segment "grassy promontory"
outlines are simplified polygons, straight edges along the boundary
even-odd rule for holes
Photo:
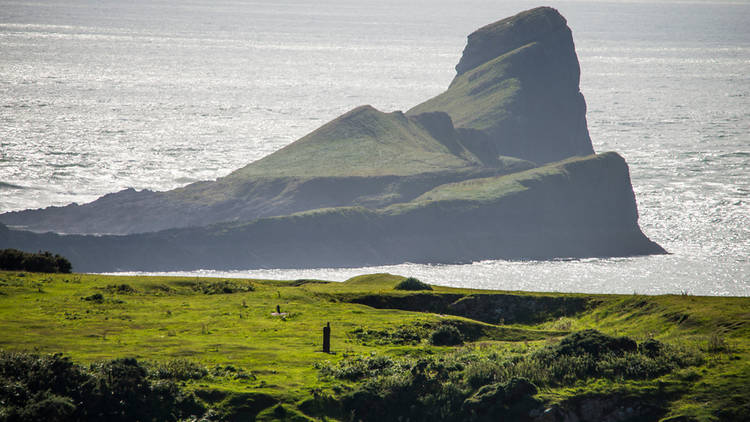
[[[25,379],[13,369],[27,364],[31,375],[73,366],[82,380],[75,394],[88,394],[103,403],[103,391],[136,393],[114,382],[122,372],[159,394],[159,410],[173,404],[179,411],[159,413],[160,421],[205,416],[209,420],[423,420],[491,420],[559,420],[574,416],[581,420],[742,420],[750,409],[750,312],[750,298],[700,297],[683,294],[658,296],[573,294],[484,291],[412,284],[416,289],[395,289],[405,277],[384,274],[364,275],[339,284],[315,280],[284,281],[0,272],[0,420],[14,420],[50,409],[84,415],[85,403],[69,399],[50,379]],[[331,322],[331,354],[322,353],[322,329]],[[60,353],[70,361],[49,354]]]

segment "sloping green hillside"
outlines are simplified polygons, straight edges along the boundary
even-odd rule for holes
[[[447,91],[409,110],[409,114],[415,114],[437,110],[443,111],[449,114],[454,121],[455,127],[476,129],[485,131],[501,124],[507,119],[512,117],[513,113],[510,107],[515,105],[522,88],[520,80],[511,73],[513,59],[522,54],[526,46],[498,57],[476,69],[456,77]]]
[[[268,156],[232,173],[228,179],[252,177],[296,176],[300,177],[410,175],[421,173],[460,169],[480,165],[479,160],[459,144],[448,116],[436,114],[431,116],[409,117],[400,112],[385,113],[368,106],[361,106],[328,123],[297,141]]]
[[[430,286],[430,290],[397,290],[404,277],[385,274],[358,276],[340,284],[316,280],[277,281],[175,277],[117,277],[101,275],[0,272],[0,420],[26,421],[77,414],[81,420],[102,420],[83,409],[115,410],[109,420],[133,420],[134,411],[144,419],[156,414],[160,420],[205,416],[212,421],[340,421],[359,420],[466,421],[509,420],[525,422],[561,421],[743,421],[750,406],[747,386],[750,381],[750,299],[676,295],[654,296],[503,292]],[[331,326],[331,353],[322,353],[322,331],[328,322]],[[105,401],[104,392],[118,398],[130,394],[131,403]],[[60,352],[73,362],[45,355]]]

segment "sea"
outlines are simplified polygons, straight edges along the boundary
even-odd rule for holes
[[[750,1],[607,1],[377,0],[251,0],[0,0],[0,212],[87,202],[125,188],[167,190],[196,181],[215,179],[277,150],[354,107],[368,103],[383,111],[405,110],[447,89],[469,33],[486,24],[542,4],[555,7],[566,17],[572,30],[581,66],[581,89],[588,104],[588,125],[596,152],[618,151],[629,164],[643,232],[670,252],[666,255],[623,258],[538,261],[485,261],[456,265],[405,264],[379,267],[305,270],[281,269],[176,272],[172,275],[342,280],[364,273],[385,272],[417,277],[432,284],[488,289],[637,294],[750,295]]]

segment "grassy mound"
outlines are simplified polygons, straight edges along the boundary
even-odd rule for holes
[[[412,277],[410,277],[397,284],[394,288],[394,290],[419,291],[422,290],[433,290],[430,285]]]
[[[237,178],[295,176],[299,177],[405,175],[458,169],[478,166],[479,160],[457,143],[450,119],[445,114],[443,124],[448,131],[445,137],[436,137],[430,121],[405,116],[402,112],[385,113],[368,106],[361,106],[337,118],[297,141],[268,156],[232,173],[226,180],[232,180]]]

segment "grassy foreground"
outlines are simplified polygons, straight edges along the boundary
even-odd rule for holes
[[[750,410],[750,298],[699,297],[687,295],[595,295],[482,291],[432,286],[432,290],[396,290],[403,277],[385,274],[365,275],[338,284],[312,280],[281,281],[164,277],[120,277],[96,275],[0,272],[0,349],[7,352],[60,353],[83,365],[131,356],[193,395],[211,420],[383,420],[398,415],[417,420],[428,410],[436,420],[484,420],[499,414],[519,420],[541,419],[540,409],[561,415],[572,412],[581,418],[622,414],[621,420],[741,420]],[[332,353],[322,353],[322,328],[330,321]]]

